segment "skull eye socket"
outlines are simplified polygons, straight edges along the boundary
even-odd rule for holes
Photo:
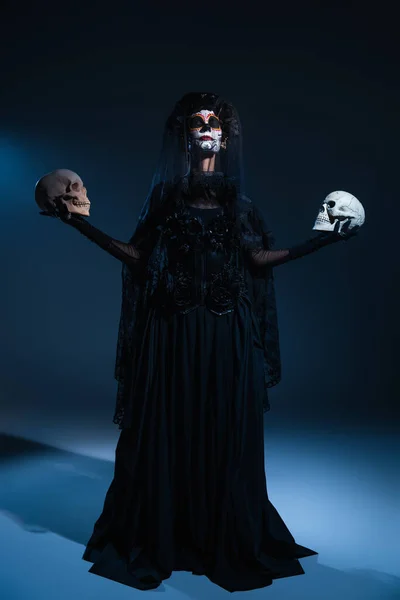
[[[335,201],[330,201],[327,203],[330,208],[331,208],[335,207],[336,203]]]
[[[74,182],[73,184],[72,182],[71,188],[75,191],[79,191],[80,187],[80,186],[79,182]]]

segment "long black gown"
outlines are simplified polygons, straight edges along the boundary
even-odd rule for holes
[[[139,582],[140,575],[149,573],[158,581],[167,579],[173,571],[184,570],[206,575],[211,581],[229,591],[248,590],[269,586],[274,579],[304,574],[298,559],[318,553],[297,544],[268,497],[264,465],[263,399],[264,393],[263,356],[256,320],[248,303],[241,301],[235,311],[219,316],[200,306],[191,312],[162,318],[151,309],[147,317],[134,392],[139,400],[133,403],[132,428],[122,430],[116,449],[114,476],[105,499],[104,506],[82,558],[93,563],[90,572],[142,589],[146,588],[146,577]],[[219,209],[191,208],[192,215],[205,220],[215,217]]]

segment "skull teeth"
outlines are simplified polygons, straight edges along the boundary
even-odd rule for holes
[[[316,220],[317,223],[330,223],[330,221],[328,217],[325,216],[327,215],[319,215]]]
[[[91,204],[87,202],[79,202],[73,201],[73,205],[76,206],[80,207],[84,206],[88,206]]]

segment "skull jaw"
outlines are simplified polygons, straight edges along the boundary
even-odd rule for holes
[[[312,229],[314,230],[321,231],[333,231],[335,226],[335,222],[331,222],[328,218],[327,220],[323,219],[318,216],[316,220]]]
[[[39,207],[41,210],[53,212],[51,211],[55,210],[62,204],[66,206],[68,210],[71,214],[77,214],[83,216],[90,216],[90,202],[87,198],[83,199],[73,198],[75,199],[64,200],[61,196],[53,200],[51,199],[47,199],[46,202],[40,204]],[[77,203],[82,203],[82,205],[76,204]]]
[[[351,220],[351,217],[347,217],[343,219],[341,219],[335,218],[333,222],[334,223],[329,222],[327,223],[323,221],[323,222],[317,218],[317,219],[312,229],[314,230],[321,231],[334,231],[336,223],[339,221],[340,223],[339,227],[337,231],[337,232],[341,232],[343,225],[350,220]],[[348,228],[351,229],[351,226]]]
[[[325,204],[322,206],[313,226],[313,230],[322,231],[333,231],[335,224],[335,219],[329,213]]]
[[[86,195],[81,198],[78,194],[76,197],[67,200],[63,199],[61,200],[67,207],[70,213],[79,215],[84,216],[90,216],[90,207],[91,205],[89,200]]]
[[[344,223],[351,219],[350,215],[346,216],[337,217],[333,215],[328,211],[326,205],[323,205],[323,210],[320,211],[315,221],[314,225],[312,229],[319,231],[334,231],[337,222],[340,221],[338,232],[340,232]]]
[[[90,216],[90,202],[85,203],[85,205],[79,206],[74,205],[71,200],[69,201],[64,201],[61,197],[55,201],[50,199],[46,199],[45,201],[37,202],[40,209],[42,211],[53,213],[53,211],[56,211],[60,204],[67,206],[68,211],[73,214],[77,214],[83,216]]]
[[[86,207],[72,207],[70,208],[70,212],[73,214],[77,214],[83,216],[90,216],[90,206]]]

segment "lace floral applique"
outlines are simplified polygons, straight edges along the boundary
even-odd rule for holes
[[[174,248],[185,253],[191,251],[203,248],[203,243],[202,239],[203,235],[203,227],[201,222],[194,217],[188,217],[180,213],[175,213],[166,219],[166,226],[163,234],[168,238],[168,241],[172,244]]]
[[[231,264],[225,264],[219,273],[212,273],[208,288],[208,295],[209,299],[208,304],[210,310],[219,314],[232,311],[235,307],[239,298],[247,297],[247,286],[244,277],[239,268]]]

